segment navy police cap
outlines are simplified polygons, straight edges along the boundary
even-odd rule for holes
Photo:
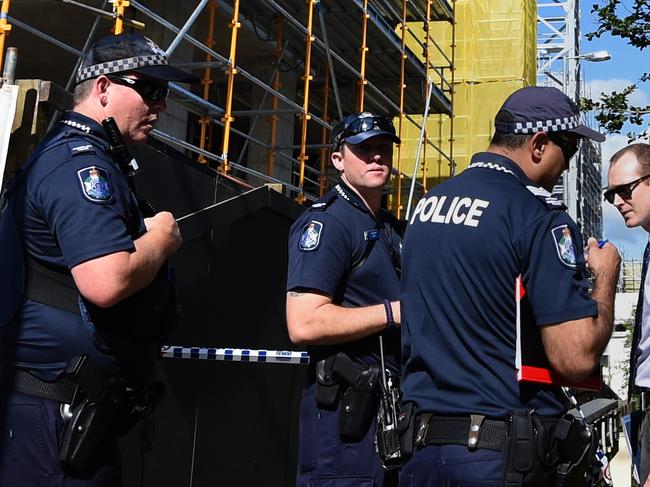
[[[575,103],[559,89],[552,87],[525,87],[514,92],[506,100],[502,106],[499,113],[506,112],[512,117],[507,121],[501,120],[499,115],[495,120],[495,127],[498,132],[527,135],[542,131],[547,132],[556,132],[563,131],[576,133],[580,136],[589,138],[602,143],[606,137],[602,134],[589,128],[581,122],[579,109]]]
[[[346,117],[332,130],[331,141],[333,146],[333,150],[337,150],[343,142],[353,145],[358,144],[372,137],[383,135],[389,136],[393,142],[399,144],[400,140],[390,119],[383,116],[377,116],[367,112],[363,112],[350,115]]]
[[[170,65],[169,60],[165,52],[151,40],[141,34],[121,34],[107,36],[98,40],[85,55],[77,73],[76,84],[102,75],[107,75],[124,72],[136,72],[157,80],[186,82],[191,83],[199,80],[193,75]]]

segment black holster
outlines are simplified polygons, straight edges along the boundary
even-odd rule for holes
[[[105,439],[105,434],[109,427],[115,406],[110,399],[113,394],[112,388],[118,388],[117,380],[105,384],[97,369],[86,355],[81,355],[72,359],[66,368],[64,375],[68,381],[76,383],[78,387],[77,396],[69,407],[70,416],[66,419],[65,424],[60,436],[60,443],[59,460],[64,469],[68,472],[76,474],[84,474],[91,466],[91,459],[98,446]]]
[[[330,408],[335,406],[339,397],[339,433],[343,442],[359,442],[368,431],[377,412],[378,397],[377,392],[379,376],[379,366],[373,364],[365,368],[351,359],[344,352],[340,352],[317,363],[317,371],[316,399],[319,406]]]
[[[507,421],[507,433],[503,450],[502,478],[504,487],[547,487],[551,485],[555,466],[558,460],[554,430],[554,424],[543,420],[536,414],[529,411],[523,410],[512,412]]]
[[[568,414],[559,420],[555,435],[558,441],[558,447],[559,461],[556,469],[553,487],[583,487],[587,485],[587,479],[586,474],[589,467],[592,463],[598,446],[598,437],[594,427]]]
[[[333,373],[334,362],[336,361],[336,355],[333,355],[321,360],[316,363],[316,376],[317,382],[315,392],[316,401],[318,405],[327,409],[335,409],[339,399],[340,385],[334,378]]]
[[[59,460],[66,472],[82,475],[89,473],[93,467],[93,457],[99,446],[106,438],[109,431],[119,435],[125,435],[142,419],[151,413],[164,396],[165,388],[161,382],[153,381],[137,391],[130,389],[122,379],[115,377],[104,379],[87,356],[81,355],[72,360],[64,373],[66,379],[78,385],[78,394],[68,409],[69,417],[65,418],[65,423],[60,435]]]
[[[401,402],[398,418],[397,429],[399,437],[402,465],[411,457],[415,443],[416,417],[416,403],[412,401]]]

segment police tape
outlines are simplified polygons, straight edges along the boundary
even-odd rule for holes
[[[269,363],[307,365],[310,359],[308,351],[291,351],[227,348],[193,347],[187,347],[167,345],[162,347],[160,355],[164,358],[189,359],[242,362]]]

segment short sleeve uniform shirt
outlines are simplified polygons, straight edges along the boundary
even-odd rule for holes
[[[354,191],[341,182],[322,199],[302,214],[291,228],[289,240],[288,291],[299,289],[319,292],[332,298],[333,303],[345,307],[359,307],[380,304],[386,299],[392,301],[398,299],[401,243],[396,219],[383,210],[374,216]],[[376,335],[355,342],[331,347],[311,347],[312,362],[337,351],[344,351],[360,362],[377,362],[379,354],[378,340]],[[389,329],[384,332],[384,350],[389,366],[396,370],[399,365],[399,329]]]
[[[516,409],[535,409],[541,415],[556,415],[565,412],[558,389],[517,382],[515,365],[516,337],[515,280],[521,275],[528,303],[522,314],[522,327],[537,327],[597,315],[596,303],[590,298],[584,277],[585,265],[580,234],[560,202],[529,180],[517,165],[507,158],[491,153],[478,153],[466,171],[429,191],[416,207],[410,219],[404,242],[402,286],[401,290],[403,359],[404,368],[403,387],[405,399],[415,401],[420,410],[443,414],[480,414],[501,418]]]
[[[133,240],[146,230],[135,199],[120,168],[108,153],[108,143],[102,126],[81,114],[70,112],[34,151],[35,156],[28,161],[23,169],[23,178],[17,189],[17,213],[22,229],[21,235],[27,254],[40,263],[60,269],[70,269],[89,260],[122,251],[130,252],[135,249]],[[115,361],[97,335],[93,325],[83,318],[83,304],[81,316],[44,304],[27,299],[14,321],[16,346],[15,366],[30,370],[45,379],[52,380],[61,372],[70,358],[83,351],[88,354],[107,372],[115,372]]]

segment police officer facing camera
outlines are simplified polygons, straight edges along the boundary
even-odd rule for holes
[[[296,485],[305,486],[324,479],[336,479],[366,485],[389,485],[373,445],[381,358],[378,336],[382,335],[385,366],[396,376],[399,365],[399,338],[400,308],[398,303],[401,239],[397,220],[381,208],[382,192],[391,175],[393,144],[400,142],[389,119],[366,112],[347,116],[332,132],[332,162],[341,175],[339,184],[307,210],[292,226],[289,239],[289,257],[286,310],[289,334],[293,343],[309,345],[311,360],[308,382],[304,390],[301,406],[299,463]]]
[[[171,282],[166,272],[165,260],[183,243],[177,226],[170,212],[161,212],[144,219],[127,179],[129,157],[123,144],[144,143],[166,105],[167,81],[195,81],[193,76],[170,66],[164,51],[142,35],[126,34],[102,38],[88,51],[77,73],[73,111],[67,112],[34,151],[19,173],[9,182],[0,218],[1,268],[12,270],[0,282],[0,338],[3,376],[1,394],[0,485],[34,485],[121,486],[120,459],[114,432],[125,429],[132,418],[127,412],[121,420],[115,419],[141,391],[148,391],[137,400],[149,401],[157,392],[148,388],[164,330],[173,311]]]
[[[558,442],[561,431],[552,429],[567,410],[559,386],[517,381],[516,358],[517,323],[516,284],[521,277],[520,326],[525,332],[537,334],[554,375],[569,383],[579,383],[597,367],[612,330],[614,297],[620,259],[616,248],[609,243],[600,248],[592,237],[587,243],[588,257],[583,256],[581,236],[564,207],[550,192],[578,148],[579,139],[585,137],[602,142],[605,137],[581,124],[578,107],[556,88],[530,87],[517,90],[504,103],[495,119],[496,132],[487,151],[475,154],[465,172],[436,186],[420,200],[409,220],[404,243],[401,298],[402,320],[403,399],[416,405],[414,452],[400,473],[401,485],[479,485],[483,486],[554,485],[549,478],[565,450],[545,450]],[[589,294],[585,277],[587,264],[594,277],[594,291]]]

